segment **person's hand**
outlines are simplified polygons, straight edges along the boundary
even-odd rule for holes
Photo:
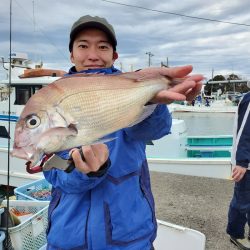
[[[174,101],[185,101],[183,100],[191,101],[199,94],[202,86],[201,81],[205,78],[200,74],[189,76],[187,75],[192,72],[193,68],[190,64],[186,66],[177,67],[169,68],[162,67],[154,68],[147,68],[140,71],[142,73],[157,73],[178,81],[182,78],[181,82],[167,90],[163,90],[157,93],[156,96],[149,102],[158,103],[163,103],[168,104]]]
[[[84,146],[83,145],[82,150],[85,160],[83,161],[78,149],[72,149],[71,154],[72,157],[75,164],[75,167],[80,171],[86,174],[90,173],[91,172],[97,172],[103,164],[107,161],[109,154],[108,147],[104,144],[94,144],[96,145]]]
[[[248,169],[237,165],[235,166],[234,167],[232,173],[232,178],[235,182],[239,182],[244,176],[247,170]]]

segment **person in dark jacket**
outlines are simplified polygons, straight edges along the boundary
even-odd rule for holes
[[[156,236],[157,227],[156,223],[154,199],[151,191],[149,171],[145,153],[146,142],[158,139],[170,132],[172,121],[171,116],[165,104],[159,104],[148,118],[133,126],[114,132],[110,137],[115,139],[104,143],[81,147],[85,159],[82,158],[78,149],[70,150],[76,167],[72,172],[68,173],[55,168],[44,173],[45,178],[53,185],[52,199],[49,208],[49,220],[47,232],[47,250],[120,250],[153,250],[153,242]],[[83,16],[73,24],[70,35],[69,51],[71,60],[74,66],[69,70],[69,74],[86,73],[117,74],[122,73],[113,66],[114,61],[118,58],[116,36],[113,28],[104,18],[88,16]],[[175,100],[193,99],[200,90],[202,75],[187,76],[192,70],[191,66],[171,68],[151,68],[141,70],[147,72],[159,72],[164,75],[174,78],[186,77],[182,83],[167,91],[162,91],[155,96],[147,106],[156,106],[150,103],[169,103]],[[57,153],[66,160],[70,153],[67,151]]]
[[[250,250],[250,237],[245,237],[245,227],[247,223],[249,227],[250,225],[250,158],[250,93],[249,91],[243,98],[239,104],[235,119],[233,148],[232,153],[232,167],[233,165],[232,177],[235,182],[234,193],[229,207],[228,218],[227,232],[230,236],[230,241],[237,245],[239,249]]]

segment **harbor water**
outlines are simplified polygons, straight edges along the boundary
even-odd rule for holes
[[[235,113],[201,113],[195,112],[197,113],[191,112],[173,112],[172,117],[176,119],[181,119],[185,121],[187,129],[187,132],[188,136],[212,135],[232,135],[233,131]]]

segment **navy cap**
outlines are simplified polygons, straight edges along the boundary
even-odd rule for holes
[[[84,29],[91,28],[96,28],[101,30],[106,33],[114,49],[115,50],[116,50],[117,42],[115,33],[114,29],[112,25],[108,23],[106,19],[97,16],[93,17],[89,15],[87,15],[79,18],[73,25],[71,29],[70,35],[69,50],[71,52],[73,47],[73,43],[78,33]]]

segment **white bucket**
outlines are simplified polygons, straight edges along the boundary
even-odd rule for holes
[[[205,243],[206,239],[204,234],[198,231],[188,228],[177,225],[167,222],[159,220],[157,220],[158,224],[157,238],[156,239],[154,243],[154,246],[156,250],[164,250],[168,249],[173,250],[205,250]]]
[[[5,233],[2,231],[0,231],[0,250],[3,250],[3,242],[5,238]]]

